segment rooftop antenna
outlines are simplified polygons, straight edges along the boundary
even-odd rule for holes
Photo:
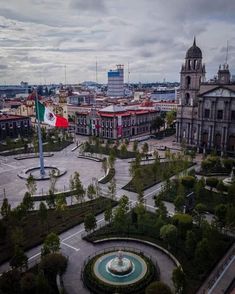
[[[129,82],[130,75],[129,64],[129,60],[128,63],[128,87],[129,89],[129,84],[130,80]]]
[[[68,66],[64,65],[64,69],[65,81],[65,86],[66,88],[67,80],[67,75],[66,71],[67,67]]]
[[[98,83],[98,70],[97,57],[96,58],[96,83]]]
[[[227,44],[226,55],[225,64],[227,64],[228,60],[228,41],[227,39]]]

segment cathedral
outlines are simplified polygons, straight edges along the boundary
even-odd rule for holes
[[[180,77],[179,104],[177,111],[176,130],[176,138],[177,142],[186,144],[189,147],[197,147],[197,150],[207,152],[214,150],[221,154],[235,155],[235,84],[231,82],[229,67],[227,63],[219,67],[217,76],[212,80],[206,83],[205,76],[205,64],[202,63],[202,50],[196,45],[196,41],[194,38],[193,46],[189,48],[186,54],[185,61],[181,68]]]

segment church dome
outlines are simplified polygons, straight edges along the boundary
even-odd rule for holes
[[[202,54],[201,49],[197,46],[196,45],[196,41],[194,37],[194,39],[193,46],[189,48],[186,54],[186,58],[189,59],[198,58],[202,58]]]

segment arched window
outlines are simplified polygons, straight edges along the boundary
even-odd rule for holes
[[[191,77],[189,76],[187,76],[185,81],[186,83],[186,88],[189,89],[190,87],[191,81]]]
[[[197,61],[198,60],[194,60],[193,63],[193,69],[196,69]]]
[[[185,98],[185,105],[189,105],[190,103],[190,97],[189,93],[186,93]]]

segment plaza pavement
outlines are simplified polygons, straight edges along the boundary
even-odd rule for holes
[[[62,253],[66,255],[69,259],[68,269],[65,274],[64,279],[65,287],[70,294],[90,293],[84,288],[80,278],[81,268],[87,256],[98,250],[118,244],[122,245],[131,246],[141,249],[158,260],[161,271],[161,276],[162,280],[172,286],[171,278],[171,272],[175,266],[169,257],[157,250],[149,246],[134,242],[121,242],[119,241],[104,243],[97,245],[90,244],[82,239],[82,235],[84,232],[84,225],[80,224],[68,230],[60,235]],[[69,186],[69,178],[75,171],[79,171],[82,184],[86,187],[90,184],[93,178],[99,178],[103,176],[103,172],[101,169],[101,163],[77,158],[77,152],[70,152],[76,145],[72,144],[62,151],[55,153],[53,157],[45,158],[45,163],[49,165],[56,165],[67,169],[67,174],[59,179],[56,184],[57,190],[62,190]],[[38,159],[29,159],[18,161],[11,156],[6,158],[0,157],[0,199],[3,199],[3,189],[6,189],[6,195],[13,207],[21,201],[26,190],[25,181],[17,177],[17,173],[21,170],[38,164]],[[128,195],[132,207],[137,201],[137,197],[136,193],[130,192],[122,189],[123,186],[128,183],[130,179],[129,170],[129,160],[123,160],[117,159],[115,165],[116,173],[115,175],[117,187],[117,196],[118,200],[122,195]],[[144,191],[145,204],[148,210],[155,211],[153,196],[160,193],[163,183],[160,183]],[[29,264],[32,265],[40,259],[41,244],[26,252],[29,259]],[[49,188],[49,181],[37,182],[38,190],[38,194],[42,189],[47,192]],[[170,203],[165,202],[168,213],[174,215],[174,205]],[[105,224],[103,214],[97,215],[97,222],[100,226]],[[9,269],[9,264],[6,262],[0,266],[0,273]],[[107,185],[101,185],[101,191],[105,194],[108,192]],[[156,148],[159,143],[155,139],[150,148]],[[166,145],[167,141],[162,140],[159,146]],[[158,153],[161,155],[161,151]]]

